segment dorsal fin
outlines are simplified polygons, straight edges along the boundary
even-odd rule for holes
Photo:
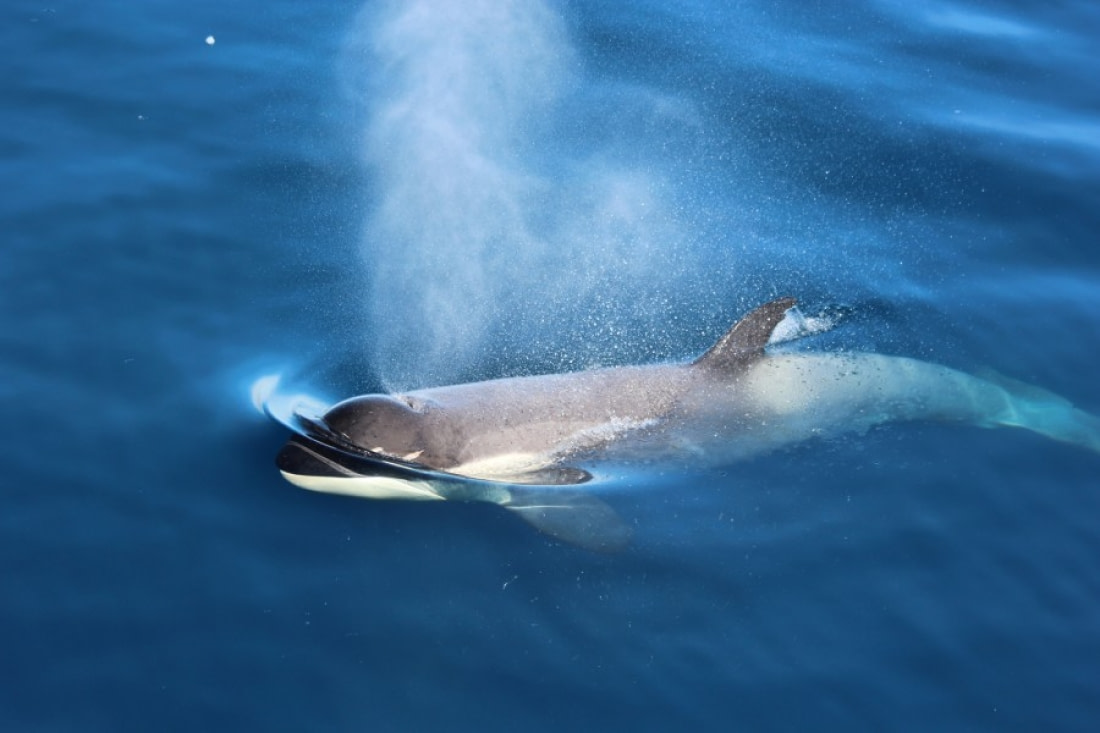
[[[761,354],[775,328],[784,317],[787,311],[797,303],[796,299],[791,297],[783,297],[760,306],[743,317],[713,346],[695,361],[692,365],[722,371],[728,371],[744,365]]]

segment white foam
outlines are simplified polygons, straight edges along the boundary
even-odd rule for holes
[[[250,395],[253,406],[260,412],[264,412],[264,405],[276,391],[282,375],[276,374],[271,374],[259,378],[254,381],[250,389]]]
[[[815,316],[806,316],[797,308],[792,308],[787,313],[784,318],[774,329],[767,343],[774,344],[781,343],[828,331],[835,326],[839,318],[834,316],[821,315]]]

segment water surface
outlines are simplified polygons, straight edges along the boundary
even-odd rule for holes
[[[693,357],[748,308],[781,294],[797,295],[808,313],[839,309],[849,317],[802,347],[880,350],[974,370],[989,366],[1100,411],[1094,363],[1100,329],[1100,112],[1094,47],[1100,19],[1093,5],[861,2],[838,9],[795,3],[462,4],[241,3],[42,5],[18,0],[4,7],[6,98],[0,117],[5,235],[0,266],[0,397],[5,415],[0,560],[6,584],[0,718],[8,729],[63,730],[552,729],[1091,730],[1100,715],[1099,457],[1020,432],[905,424],[776,454],[718,472],[658,477],[606,498],[637,527],[632,548],[607,557],[559,545],[491,506],[379,503],[299,492],[280,480],[271,461],[285,435],[249,405],[251,381],[274,370],[299,376],[324,398],[471,379]]]

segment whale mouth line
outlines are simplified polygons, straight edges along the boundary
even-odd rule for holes
[[[311,471],[309,475],[337,477],[352,477],[360,475],[343,465],[327,457],[304,442],[292,440],[288,444],[293,443],[293,450],[301,451],[307,459],[311,461],[322,470]],[[307,474],[299,472],[288,471],[280,465],[280,470],[285,474],[289,473],[298,476]],[[277,460],[280,464],[284,461]],[[330,469],[329,471],[323,470],[325,468]]]
[[[276,456],[276,464],[280,471],[300,476],[322,476],[332,479],[348,479],[368,476],[423,480],[427,474],[439,474],[427,466],[403,461],[362,449],[350,450],[342,445],[330,443],[313,434],[295,432]]]

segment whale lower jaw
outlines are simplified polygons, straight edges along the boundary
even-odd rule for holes
[[[373,499],[424,500],[440,500],[444,498],[434,490],[429,482],[382,476],[328,476],[297,474],[280,470],[281,475],[289,482],[298,487],[312,491],[352,496]]]

